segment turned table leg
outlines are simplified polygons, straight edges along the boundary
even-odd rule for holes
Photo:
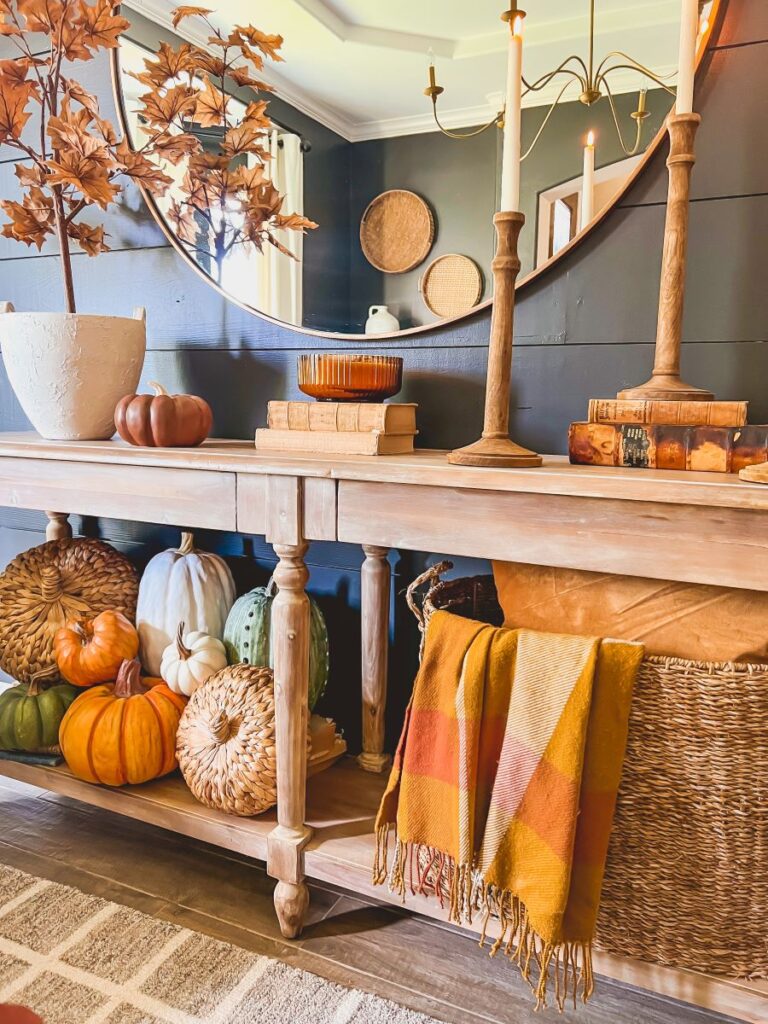
[[[268,873],[278,880],[274,895],[274,902],[282,933],[287,938],[297,938],[301,932],[309,902],[309,892],[304,880],[304,848],[312,832],[305,825],[305,803],[307,752],[310,609],[305,587],[309,574],[303,559],[308,545],[302,542],[295,544],[273,544],[279,559],[274,575],[278,590],[272,609],[273,624],[277,777],[277,825],[268,838]]]
[[[46,527],[46,540],[51,541],[72,538],[72,529],[68,519],[68,514],[59,512],[45,511],[49,521]]]
[[[363,737],[362,752],[357,761],[363,769],[372,772],[384,772],[391,759],[384,753],[385,733],[385,714],[387,687],[390,595],[390,568],[387,560],[388,548],[371,545],[362,545],[366,557],[361,570],[362,666]]]

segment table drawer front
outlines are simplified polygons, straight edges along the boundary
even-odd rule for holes
[[[0,458],[0,505],[180,526],[226,530],[236,530],[236,490],[234,474],[197,470],[188,470],[34,459]]]
[[[764,512],[645,502],[407,485],[387,485],[341,480],[338,495],[338,540],[485,558],[763,590],[768,589],[768,518]]]

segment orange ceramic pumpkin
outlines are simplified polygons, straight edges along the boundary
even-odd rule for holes
[[[65,680],[78,687],[88,687],[96,684],[114,681],[123,660],[137,657],[139,646],[138,632],[126,616],[119,612],[108,610],[91,619],[83,618],[69,623],[57,631],[54,640],[54,652],[59,671]]]
[[[169,395],[163,387],[155,382],[150,382],[150,386],[155,389],[156,395],[129,395],[120,400],[115,410],[115,426],[121,438],[131,444],[139,446],[178,447],[191,447],[200,445],[208,436],[212,427],[213,417],[211,409],[207,402],[199,396],[189,395]]]
[[[176,768],[175,741],[181,714],[186,704],[185,698],[173,693],[161,680],[141,677],[139,661],[123,661],[114,685],[96,686],[83,692],[72,704],[62,720],[59,733],[59,743],[70,770],[78,777],[88,782],[114,786],[137,784],[168,774]]]

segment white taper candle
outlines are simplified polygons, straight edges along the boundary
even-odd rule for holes
[[[694,84],[698,27],[698,0],[682,0],[678,66],[678,79],[675,108],[678,115],[693,112],[693,104]]]
[[[500,212],[514,212],[519,210],[520,202],[521,114],[522,80],[522,34],[523,18],[518,16],[511,24],[508,64],[502,166],[501,199]]]
[[[586,227],[592,219],[594,210],[594,190],[595,156],[594,131],[589,131],[583,154],[583,172],[580,217],[580,229]]]

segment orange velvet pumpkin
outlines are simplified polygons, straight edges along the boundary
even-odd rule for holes
[[[129,395],[120,400],[115,410],[115,426],[121,438],[131,444],[139,446],[174,447],[191,447],[200,445],[208,436],[212,427],[213,417],[211,409],[207,402],[199,396],[189,395],[169,395],[163,387],[155,382],[150,382],[150,386],[155,389],[155,395]]]
[[[57,631],[54,640],[54,652],[59,671],[65,680],[78,687],[88,687],[96,684],[114,681],[123,660],[137,657],[139,646],[139,637],[135,628],[126,616],[119,612],[108,610],[91,619],[83,618],[69,623]]]
[[[173,693],[161,680],[141,677],[139,661],[123,661],[114,685],[97,686],[83,692],[72,704],[61,722],[59,740],[62,752],[72,773],[85,781],[112,786],[142,783],[169,773],[176,768],[175,741],[181,714],[186,704],[185,698]]]

